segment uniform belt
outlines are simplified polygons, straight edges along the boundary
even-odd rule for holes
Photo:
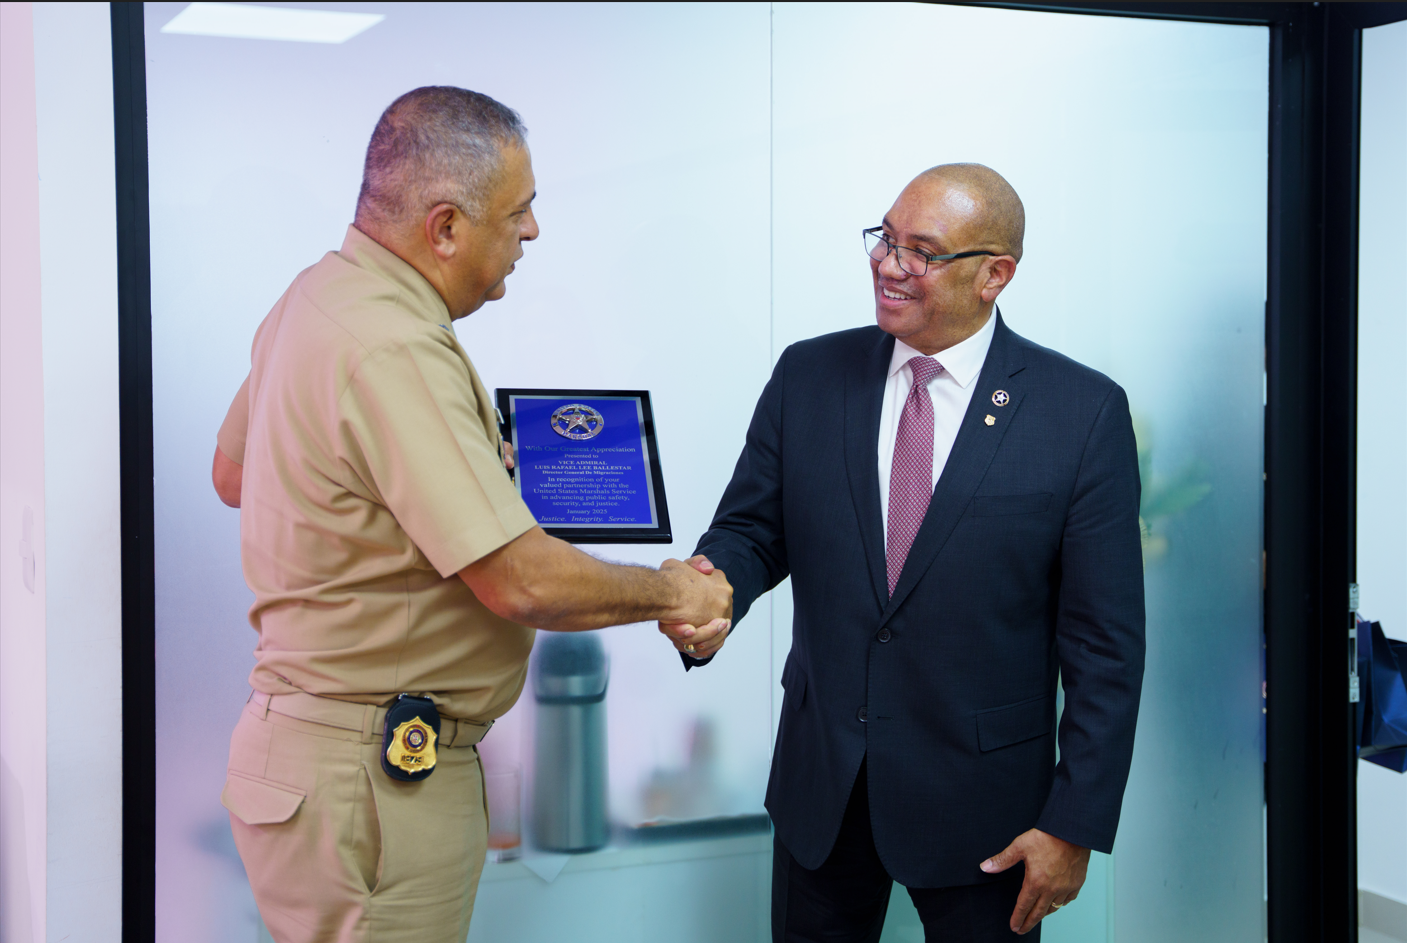
[[[263,710],[298,720],[361,733],[363,743],[379,742],[382,737],[388,707],[369,704],[361,704],[317,696],[301,692],[275,695],[254,691],[249,698],[250,703]],[[479,722],[442,717],[438,746],[448,748],[473,746],[479,743],[493,725],[493,721]]]

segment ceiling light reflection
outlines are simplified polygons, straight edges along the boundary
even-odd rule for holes
[[[370,28],[384,19],[383,14],[374,14],[223,3],[193,2],[160,29],[165,33],[252,39],[340,44]]]

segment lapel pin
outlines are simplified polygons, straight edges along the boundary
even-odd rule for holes
[[[989,414],[987,414],[984,421],[987,426],[993,426],[995,423],[995,417]]]
[[[1010,398],[1007,392],[1003,390],[996,390],[992,396],[992,402],[999,407],[1004,406],[1009,402]]]

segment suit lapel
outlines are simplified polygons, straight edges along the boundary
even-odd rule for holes
[[[1001,319],[998,311],[993,313],[997,321],[991,345],[952,449],[895,589],[884,610],[880,624],[887,622],[935,560],[968,507],[1025,395],[1024,362],[1013,340],[1014,336]],[[1005,405],[997,405],[994,399],[999,390],[1006,394]],[[988,416],[993,418],[992,426],[985,423]]]
[[[893,336],[876,331],[879,335],[874,346],[855,358],[846,373],[844,432],[845,462],[853,501],[859,523],[863,545],[877,602],[883,608],[887,594],[887,581],[882,516],[879,491],[877,451],[883,392],[894,345]]]

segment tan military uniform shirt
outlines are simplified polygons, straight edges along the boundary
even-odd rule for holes
[[[242,465],[241,540],[244,575],[255,596],[249,619],[260,635],[251,685],[268,694],[303,692],[374,704],[402,692],[431,693],[445,716],[477,720],[495,719],[512,707],[522,688],[534,631],[493,615],[456,574],[459,570],[526,532],[536,523],[503,468],[494,404],[452,330],[447,308],[433,287],[414,268],[352,226],[342,247],[300,274],[260,326],[253,347],[251,371],[219,434],[220,450]]]

